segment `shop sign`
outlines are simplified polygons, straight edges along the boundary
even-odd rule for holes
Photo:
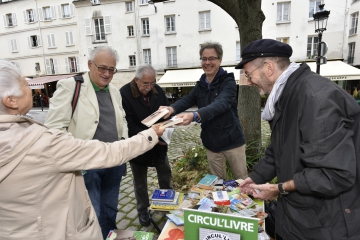
[[[212,212],[207,212],[189,209],[184,209],[185,239],[200,240],[258,240],[258,225],[259,219],[257,218],[242,217],[240,216],[220,213]]]
[[[347,77],[345,76],[336,76],[332,77],[328,77],[328,79],[335,81],[340,80],[347,80]]]

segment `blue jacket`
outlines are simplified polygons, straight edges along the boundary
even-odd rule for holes
[[[237,111],[237,88],[233,73],[227,73],[221,66],[213,81],[209,85],[206,81],[206,76],[204,73],[196,84],[194,88],[188,95],[171,105],[174,109],[176,113],[180,113],[197,104],[198,108],[197,111],[201,117],[201,128],[202,126],[201,138],[203,143],[206,148],[214,152],[219,152],[235,148],[245,144],[245,138],[240,123]]]

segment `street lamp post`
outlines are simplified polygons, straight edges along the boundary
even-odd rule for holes
[[[315,23],[315,33],[318,33],[318,51],[316,63],[317,65],[316,73],[320,74],[320,69],[321,61],[324,61],[326,64],[326,57],[325,59],[321,51],[322,45],[326,43],[322,43],[322,34],[325,30],[326,31],[327,22],[330,12],[323,9],[325,4],[321,4],[320,6],[319,4],[319,12],[316,12],[313,16]]]

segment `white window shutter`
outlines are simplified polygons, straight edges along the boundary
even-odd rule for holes
[[[37,41],[38,47],[42,46],[41,37],[40,35],[37,35]]]
[[[71,32],[66,31],[65,33],[66,41],[66,45],[70,45],[69,34]]]
[[[52,47],[51,42],[51,38],[49,33],[47,36],[48,43],[48,47]]]
[[[17,25],[16,14],[17,13],[12,13],[13,26],[16,26]]]
[[[23,11],[24,19],[24,23],[27,24],[28,24],[27,15],[27,11],[25,11],[27,10]]]
[[[12,43],[13,49],[14,52],[18,52],[17,46],[17,42],[16,39],[12,39]]]
[[[58,74],[58,66],[57,59],[54,58],[53,61],[55,74]]]
[[[33,13],[34,22],[37,22],[38,21],[37,17],[37,13],[36,9],[32,9]]]
[[[59,19],[60,19],[64,18],[61,16],[63,16],[62,12],[61,5],[57,5]]]
[[[52,20],[55,20],[56,18],[56,10],[55,6],[51,6],[51,11],[52,17],[51,15]]]
[[[46,74],[50,75],[51,73],[50,59],[45,59],[45,62]]]
[[[80,72],[80,68],[79,59],[78,57],[74,58],[76,59],[76,62],[77,72]]]
[[[73,17],[74,17],[75,7],[73,3],[71,3],[69,4],[70,8],[70,16]]]
[[[72,31],[69,31],[69,44],[72,45],[74,44]]]
[[[28,44],[29,48],[32,48],[31,41],[30,37],[27,37],[28,41]]]
[[[91,22],[91,18],[85,18],[85,28],[86,34],[87,36],[92,35]]]
[[[7,19],[6,15],[3,15],[4,25],[7,29],[8,26],[7,21]]]
[[[65,67],[66,73],[70,73],[69,64],[69,59],[67,58],[65,58]]]
[[[104,22],[105,34],[107,34],[111,33],[111,17],[109,16],[104,16]]]
[[[43,21],[43,9],[42,8],[38,8],[39,21]]]
[[[51,34],[51,39],[53,48],[54,47],[56,47],[55,39],[55,35],[53,34]]]

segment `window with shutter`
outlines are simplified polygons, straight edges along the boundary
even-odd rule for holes
[[[206,11],[202,12],[199,12],[199,29],[202,30],[209,30],[211,29],[210,20],[210,11]]]

